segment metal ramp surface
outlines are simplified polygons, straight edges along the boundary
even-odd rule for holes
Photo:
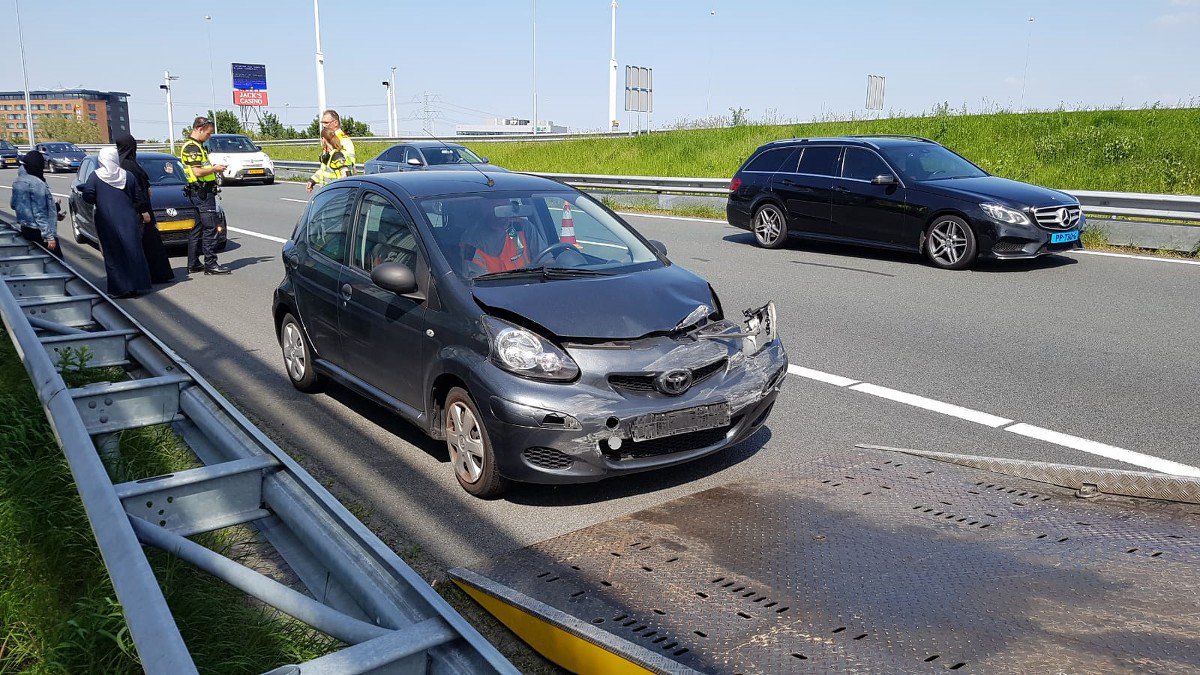
[[[798,465],[795,477],[728,484],[540,543],[481,566],[450,571],[458,583],[543,653],[576,671],[767,673],[806,672],[1200,672],[1200,505],[1100,494],[1088,482],[1081,491],[883,450],[858,449]]]

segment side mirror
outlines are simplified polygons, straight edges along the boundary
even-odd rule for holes
[[[414,274],[409,268],[399,263],[391,262],[385,262],[376,266],[371,273],[372,282],[380,288],[401,295],[412,293],[417,290],[417,286]]]
[[[482,163],[486,164],[490,163],[488,157],[485,156],[480,158]]]
[[[413,166],[422,166],[425,164],[419,159],[414,157],[407,160],[407,164]]]
[[[662,257],[667,257],[667,249],[664,243],[660,241],[656,240],[649,240],[649,243],[653,249],[657,251]]]
[[[254,145],[255,151],[261,152],[262,151],[262,147],[256,144]]]
[[[874,177],[870,182],[874,185],[896,185],[898,182],[897,178],[893,175],[889,174],[882,174]]]

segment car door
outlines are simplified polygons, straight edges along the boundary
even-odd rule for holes
[[[417,412],[423,410],[423,374],[431,345],[425,334],[426,297],[430,286],[429,266],[414,223],[406,209],[378,192],[365,190],[361,195],[356,213],[350,264],[344,269],[341,280],[340,331],[343,338],[346,367],[352,374]],[[418,291],[401,296],[376,286],[369,276],[374,267],[386,261],[404,265],[413,271],[418,283]]]
[[[833,205],[834,235],[841,237],[887,245],[899,245],[904,222],[907,216],[906,191],[889,165],[872,149],[861,147],[845,147],[839,176],[834,182]],[[894,182],[889,184],[874,184],[872,180],[884,175],[893,177]]]
[[[794,168],[786,165],[774,174],[771,180],[772,190],[782,198],[787,212],[789,231],[802,234],[829,235],[832,230],[832,197],[833,183],[841,147],[832,145],[805,145]]]
[[[95,230],[94,213],[94,206],[83,200],[81,188],[96,167],[96,159],[89,156],[83,160],[71,188],[70,194],[68,198],[69,210],[72,216],[72,223],[73,229],[84,234],[94,240],[99,240]]]
[[[404,153],[404,146],[394,146],[384,151],[375,161],[376,165],[375,171],[376,173],[400,171],[401,167],[401,163]]]
[[[343,365],[342,346],[338,324],[338,312],[341,301],[340,280],[348,252],[349,231],[355,188],[331,186],[323,189],[313,198],[308,217],[299,238],[293,271],[296,299],[301,320],[319,357],[338,365]]]

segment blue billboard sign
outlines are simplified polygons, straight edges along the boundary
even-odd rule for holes
[[[263,91],[267,90],[265,65],[257,64],[231,63],[233,90],[248,90]]]

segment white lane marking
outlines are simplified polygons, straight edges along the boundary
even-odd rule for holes
[[[987,413],[884,387],[863,382],[849,387],[850,389],[877,396],[932,411],[966,420],[995,428],[999,428],[1012,423],[1012,420]]]
[[[279,243],[286,243],[287,239],[242,229],[233,227],[227,227],[228,231],[255,237]]]
[[[1142,256],[1099,251],[1079,250],[1075,250],[1070,252],[1091,255],[1124,258],[1154,262],[1158,262],[1173,263],[1189,265],[1200,265],[1200,261],[1161,257]]]
[[[1200,468],[1194,467],[1109,445],[1024,423],[1018,423],[1006,428],[1007,431],[1096,455],[1170,474],[1186,476],[1200,477]]]
[[[295,199],[291,198],[282,198],[281,196],[280,200],[287,201],[302,203],[308,204],[308,200]]]
[[[846,387],[858,383],[858,381],[848,378],[807,368],[792,364],[788,366],[788,373],[842,387]]]
[[[677,216],[628,212],[614,211],[618,214],[624,216],[632,216],[656,219],[667,219],[714,223],[728,224],[725,220]]]

